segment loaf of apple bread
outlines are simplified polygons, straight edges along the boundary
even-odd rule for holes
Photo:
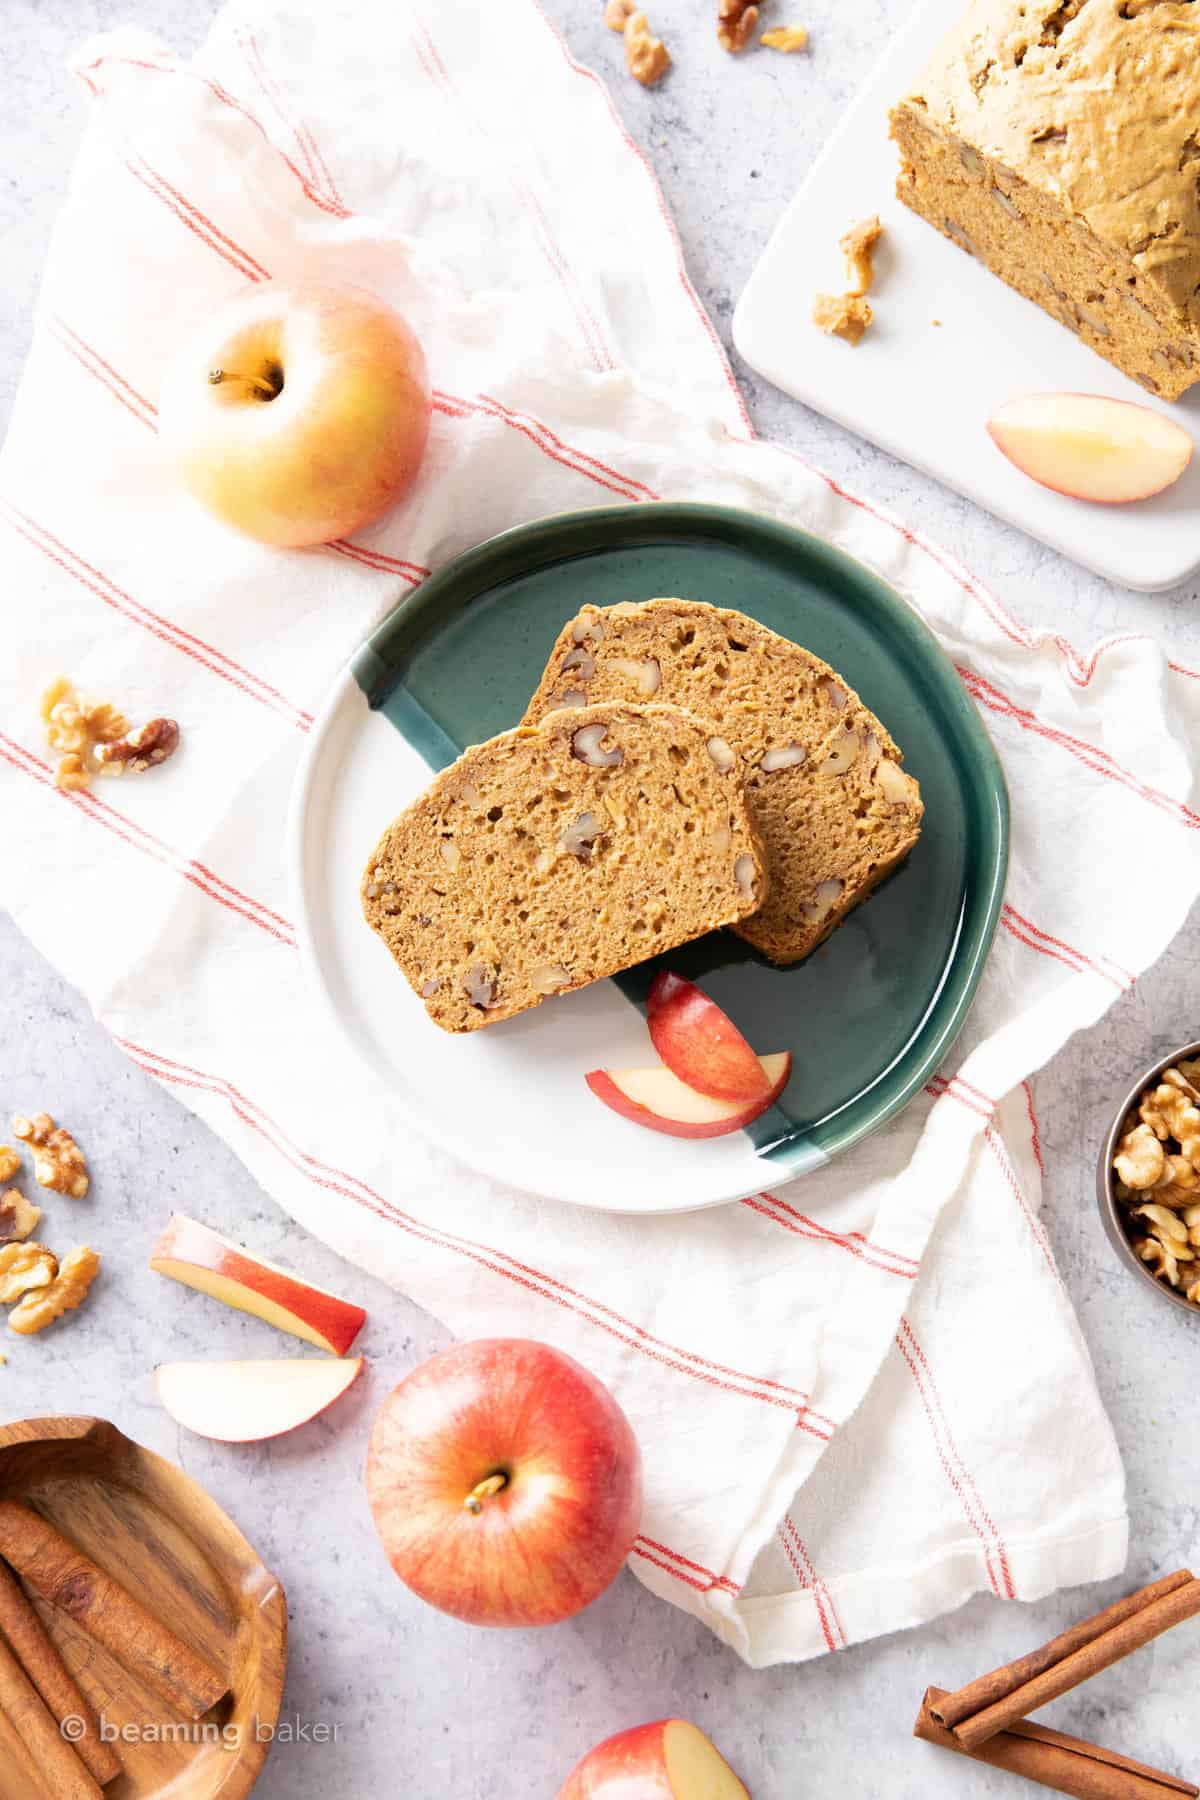
[[[553,718],[555,708],[637,697],[678,706],[715,722],[708,748],[721,765],[744,778],[750,811],[767,851],[771,883],[762,907],[733,929],[778,964],[792,964],[807,955],[908,855],[919,835],[923,810],[918,783],[901,768],[902,755],[885,728],[829,664],[739,612],[674,597],[602,608],[586,606],[562,629],[524,722]]]
[[[903,202],[1149,391],[1174,399],[1200,377],[1200,22],[1192,0],[971,0],[961,20],[941,43],[913,90],[891,112],[891,130],[903,160],[896,191]]]
[[[739,771],[712,754],[713,729],[675,707],[623,703],[612,697],[606,703],[559,711],[539,726],[522,726],[469,749],[388,827],[368,862],[361,888],[363,910],[438,1025],[451,1033],[477,1030],[744,917],[758,908],[767,889],[766,859],[749,815]]]

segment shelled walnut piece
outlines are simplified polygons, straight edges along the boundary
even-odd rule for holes
[[[0,1248],[0,1304],[11,1306],[22,1299],[29,1291],[48,1288],[60,1272],[58,1260],[46,1246],[35,1242],[8,1244]]]
[[[1200,1086],[1200,1060],[1183,1062],[1167,1070],[1141,1096],[1135,1109],[1128,1116],[1113,1159],[1116,1197],[1126,1211],[1133,1249],[1152,1271],[1195,1304],[1200,1304]]]
[[[133,731],[125,715],[109,702],[100,702],[79,694],[70,680],[59,676],[42,694],[40,710],[49,746],[61,753],[55,774],[58,785],[68,792],[88,788],[94,774],[140,773],[168,759],[178,747],[180,732],[176,721],[159,716]]]
[[[749,43],[757,26],[760,7],[751,0],[718,0],[717,38],[721,48],[732,54],[740,53]]]
[[[624,37],[626,60],[630,72],[640,84],[647,87],[655,85],[666,74],[671,62],[671,57],[662,41],[652,35],[646,13],[640,10],[629,13],[624,26]]]
[[[0,1182],[10,1181],[21,1170],[21,1154],[8,1144],[0,1144]]]
[[[760,43],[766,47],[787,54],[804,51],[808,45],[808,30],[801,26],[779,26],[764,32],[760,37]]]
[[[34,1155],[34,1175],[40,1186],[74,1198],[83,1198],[89,1190],[89,1178],[84,1155],[69,1132],[60,1126],[46,1113],[38,1113],[28,1117],[17,1115],[12,1120],[13,1135],[29,1145]]]
[[[42,1211],[17,1189],[13,1188],[0,1194],[0,1243],[8,1244],[21,1241],[30,1237],[42,1218]]]
[[[34,1335],[45,1329],[69,1311],[79,1307],[86,1298],[100,1267],[100,1256],[88,1246],[82,1246],[70,1252],[58,1266],[57,1274],[49,1284],[27,1292],[9,1316],[9,1328],[20,1335]]]

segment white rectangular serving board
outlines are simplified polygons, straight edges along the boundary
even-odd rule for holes
[[[1007,463],[985,432],[986,420],[1003,401],[1033,391],[1072,391],[1102,394],[1156,406],[1195,436],[1200,418],[1200,385],[1173,406],[1155,399],[895,200],[898,151],[887,135],[888,108],[910,88],[931,51],[962,10],[963,0],[925,0],[898,34],[780,221],[742,296],[733,321],[734,343],[748,363],[779,387],[1095,572],[1127,587],[1150,591],[1176,586],[1200,568],[1200,455],[1173,488],[1149,500],[1114,507],[1085,503],[1045,490]],[[875,322],[857,347],[819,332],[810,321],[816,292],[844,293],[848,282],[838,240],[852,223],[876,212],[884,223],[871,294]]]

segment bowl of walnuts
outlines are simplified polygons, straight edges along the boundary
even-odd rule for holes
[[[1120,1107],[1102,1148],[1097,1169],[1097,1191],[1105,1228],[1120,1258],[1165,1301],[1200,1315],[1200,1043],[1190,1043],[1158,1061],[1140,1076]]]

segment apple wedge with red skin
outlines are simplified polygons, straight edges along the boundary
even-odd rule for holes
[[[745,1102],[761,1100],[771,1084],[750,1044],[716,1002],[693,983],[673,972],[663,971],[656,976],[647,999],[647,1021],[654,1048],[669,1070],[688,1086],[716,1099]]]
[[[1079,393],[1035,393],[1007,401],[988,421],[987,430],[999,449],[1018,469],[1043,486],[1067,496],[1103,504],[1120,504],[1155,496],[1180,478],[1192,457],[1193,441],[1187,430],[1155,410],[1136,403]]]
[[[524,1627],[554,1624],[581,1611],[612,1583],[635,1544],[643,1502],[640,1448],[625,1414],[604,1385],[574,1359],[546,1344],[524,1339],[486,1339],[454,1345],[413,1370],[384,1402],[372,1431],[366,1469],[367,1494],[377,1529],[394,1571],[414,1594],[442,1611],[476,1626]]]
[[[152,1252],[149,1266],[157,1272],[255,1317],[337,1356],[345,1355],[367,1319],[366,1311],[261,1259],[186,1215],[173,1214]]]
[[[596,1746],[575,1768],[556,1800],[752,1800],[747,1789],[709,1740],[697,1727],[683,1720],[671,1719],[649,1723],[618,1734]]]
[[[613,1111],[643,1127],[680,1138],[701,1139],[720,1137],[747,1126],[780,1096],[790,1076],[792,1059],[789,1051],[758,1058],[767,1089],[756,1101],[717,1100],[684,1083],[664,1064],[640,1069],[590,1071],[584,1078],[594,1095]]]
[[[275,1437],[297,1428],[323,1412],[348,1390],[363,1371],[363,1357],[345,1359],[313,1358],[232,1361],[180,1362],[161,1365],[155,1372],[155,1387],[160,1402],[175,1421],[199,1436],[227,1443],[255,1442]]]

